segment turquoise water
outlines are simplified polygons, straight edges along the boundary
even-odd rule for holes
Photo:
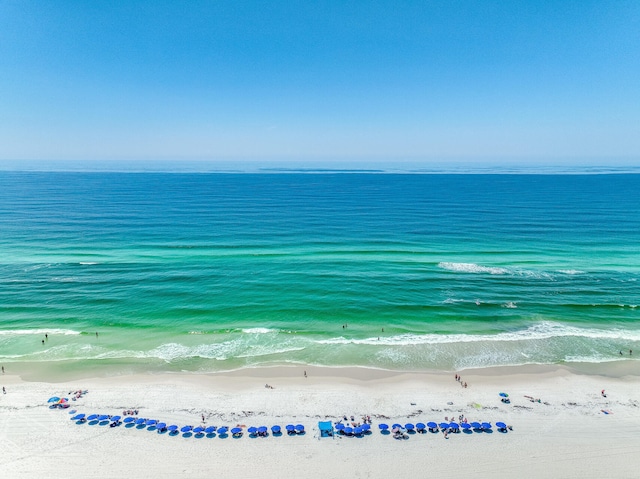
[[[533,363],[598,362],[633,359],[628,349],[640,350],[640,175],[482,175],[70,173],[0,172],[0,363],[56,364],[68,370],[212,371],[286,363],[338,366],[364,366],[404,370],[445,369]]]

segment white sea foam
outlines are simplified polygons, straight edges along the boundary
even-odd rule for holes
[[[79,262],[79,265],[96,265],[100,263],[94,262]]]
[[[510,301],[501,305],[501,307],[510,309],[514,309],[517,308],[517,304],[514,302]]]
[[[442,262],[437,265],[443,269],[456,272],[471,273],[486,273],[495,275],[499,275],[508,274],[509,270],[505,268],[499,267],[492,267],[484,266],[473,263],[464,263],[446,262]]]
[[[256,328],[252,328],[242,329],[242,332],[248,334],[266,334],[270,333],[277,332],[277,330],[266,328],[258,327],[254,327]]]
[[[50,336],[55,335],[77,335],[82,333],[73,330],[59,329],[26,329],[24,330],[0,330],[0,335],[7,335],[11,336],[13,335],[17,336],[22,335],[40,335],[44,336],[46,333]]]
[[[541,322],[522,330],[499,333],[494,335],[482,334],[475,335],[471,334],[450,334],[446,335],[434,334],[403,334],[392,336],[357,339],[341,337],[316,341],[320,344],[355,344],[403,346],[408,345],[461,343],[484,342],[504,342],[525,341],[564,337],[579,337],[593,339],[606,339],[624,341],[640,341],[640,330],[632,330],[580,328],[549,322]]]
[[[585,274],[585,272],[580,270],[568,269],[570,270],[560,270],[557,272],[567,275],[576,275]]]

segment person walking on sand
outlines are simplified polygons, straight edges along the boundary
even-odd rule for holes
[[[4,386],[3,385],[2,391],[3,389],[3,394],[6,394],[6,390]]]
[[[601,392],[602,397],[606,397],[605,398],[607,397],[605,393],[605,389],[604,388]]]
[[[304,377],[307,378],[307,373],[305,369],[304,373]]]

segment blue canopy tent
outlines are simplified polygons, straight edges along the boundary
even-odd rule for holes
[[[332,437],[333,435],[334,430],[333,425],[331,421],[321,421],[318,423],[318,427],[320,432],[320,437]]]

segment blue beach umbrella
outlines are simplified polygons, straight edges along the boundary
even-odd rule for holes
[[[99,415],[97,414],[92,414],[86,418],[88,419],[86,420],[92,421],[98,419]]]
[[[361,427],[363,431],[369,431],[371,427],[370,424],[364,423]]]
[[[483,422],[482,424],[482,428],[485,429],[491,429],[492,427],[492,425],[491,424],[487,422]]]
[[[301,424],[297,424],[295,427],[296,432],[304,432],[304,426]]]
[[[130,416],[126,417],[123,421],[125,423],[130,423],[135,421],[135,418]]]
[[[150,421],[149,419],[146,423],[147,426],[153,426],[157,424],[157,421],[152,419]]]
[[[185,426],[184,426],[179,430],[184,433],[189,432],[193,429],[193,427],[189,425]]]
[[[203,432],[204,430],[204,428],[200,426],[198,426],[192,429],[195,434],[199,434]]]
[[[500,396],[505,398],[509,396],[507,393],[501,392],[500,391],[499,396]]]
[[[441,422],[439,425],[440,428],[443,429],[448,429],[449,427],[449,423]]]
[[[345,425],[343,423],[339,423],[335,425],[335,429],[339,431],[345,429]]]
[[[343,429],[343,433],[347,435],[351,435],[353,432],[353,428],[351,427],[346,427]]]
[[[480,423],[478,422],[472,422],[471,425],[474,429],[481,429],[482,427]]]
[[[106,415],[100,415],[98,418],[99,421],[103,421],[109,419],[109,416],[105,414]]]
[[[166,423],[162,422],[156,424],[157,429],[163,430],[161,429],[166,429],[167,426]]]
[[[415,428],[414,424],[410,423],[406,423],[408,424],[405,424],[405,429],[409,430],[410,431],[415,429]]]
[[[135,424],[140,425],[145,424],[146,420],[144,418],[140,418],[135,421]]]
[[[218,428],[218,433],[219,435],[223,435],[227,433],[228,431],[228,427],[222,427]]]
[[[416,429],[420,430],[424,430],[426,426],[425,425],[425,424],[420,422],[415,424],[416,428]]]
[[[263,434],[267,432],[268,430],[266,426],[261,426],[257,428],[258,433]]]
[[[235,427],[231,429],[231,433],[234,435],[241,433],[242,433],[242,429],[238,427]]]
[[[272,433],[277,434],[281,432],[281,427],[279,425],[275,425],[271,427]]]
[[[60,401],[60,397],[58,397],[54,396],[54,397],[49,398],[47,402],[49,403],[58,402]]]
[[[398,428],[402,428],[403,427],[402,425],[398,423],[394,423],[392,426],[392,429]]]
[[[358,427],[354,428],[354,434],[356,435],[360,435],[364,432],[363,431],[362,427]]]
[[[463,429],[467,430],[472,428],[472,426],[470,424],[466,423],[462,423],[461,426]]]
[[[178,426],[176,425],[169,425],[167,428],[167,430],[171,431],[175,431],[178,430]]]
[[[507,427],[505,423],[503,422],[496,422],[496,426],[499,428],[504,429]]]
[[[295,430],[295,426],[290,424],[285,426],[287,427],[286,428],[287,432],[294,432]]]
[[[247,430],[249,434],[256,434],[258,430],[256,427],[252,426],[247,429]]]
[[[78,414],[75,416],[70,419],[72,420],[80,420],[85,418],[85,414],[83,412],[82,414]]]
[[[121,416],[117,415],[115,416],[113,416],[109,419],[113,422],[118,422],[121,418]]]
[[[207,426],[204,431],[206,434],[210,434],[214,432],[215,432],[216,428],[215,426]]]
[[[449,425],[450,428],[454,430],[459,430],[460,428],[459,424],[454,422],[451,422]]]
[[[427,425],[430,429],[436,429],[438,427],[437,423],[433,422],[428,422]]]
[[[380,424],[379,425],[379,429],[383,431],[389,429],[389,426],[386,424],[382,423]]]

